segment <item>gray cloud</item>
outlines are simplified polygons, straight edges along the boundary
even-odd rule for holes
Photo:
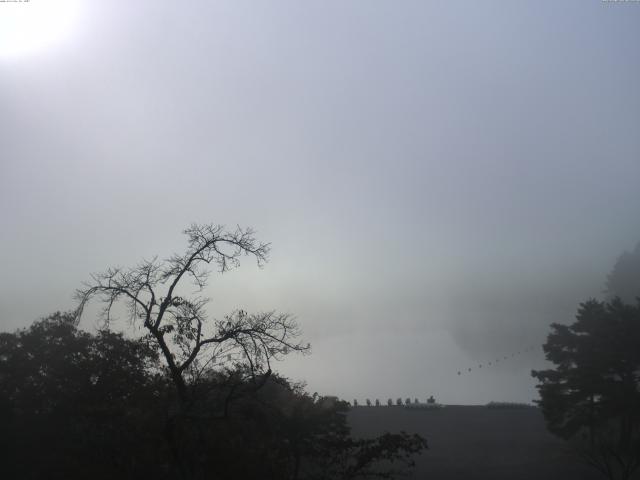
[[[570,322],[578,302],[600,294],[616,256],[639,240],[640,177],[638,7],[597,2],[460,2],[453,4],[420,2],[214,3],[110,2],[83,5],[81,25],[65,43],[35,55],[0,63],[0,213],[4,222],[0,234],[0,326],[11,330],[53,310],[71,308],[71,293],[88,274],[114,264],[127,265],[154,254],[167,255],[183,246],[179,231],[193,221],[251,225],[274,247],[271,264],[259,272],[249,265],[211,283],[212,314],[220,315],[232,308],[279,309],[295,313],[315,348],[311,357],[286,363],[284,370],[309,381],[310,388],[347,396],[413,396],[442,393],[453,402],[525,399],[535,394],[528,370],[543,361],[539,352],[461,381],[450,372],[544,339],[550,321]]]

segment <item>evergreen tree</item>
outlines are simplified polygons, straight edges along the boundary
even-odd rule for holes
[[[531,372],[533,376],[539,380],[540,404],[550,431],[577,444],[588,462],[611,479],[629,479],[640,463],[640,303],[634,306],[625,304],[617,297],[610,302],[588,301],[580,305],[575,322],[571,325],[552,324],[552,330],[544,346],[546,358],[556,366],[552,369]]]
[[[606,286],[606,292],[609,299],[612,299],[618,296],[624,301],[630,303],[635,303],[637,298],[640,297],[640,243],[638,243],[634,251],[630,252],[626,251],[618,257],[617,261],[607,279]]]

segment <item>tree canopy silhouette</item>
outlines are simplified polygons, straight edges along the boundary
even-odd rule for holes
[[[127,307],[130,321],[141,323],[148,333],[148,338],[157,344],[175,385],[182,409],[189,403],[189,395],[184,378],[188,375],[198,375],[202,368],[212,362],[234,359],[243,363],[251,376],[271,371],[271,360],[295,351],[306,352],[310,348],[297,341],[300,331],[291,315],[272,312],[252,314],[240,310],[232,313],[219,320],[209,320],[205,307],[210,299],[196,295],[184,297],[177,293],[189,282],[202,292],[211,273],[207,266],[216,265],[220,274],[239,266],[241,256],[252,256],[260,267],[267,259],[270,245],[256,241],[253,230],[239,228],[229,232],[219,225],[192,225],[184,232],[188,238],[186,251],[181,254],[174,254],[165,260],[144,260],[131,268],[111,268],[102,273],[92,275],[91,280],[75,293],[78,301],[77,317],[79,321],[87,302],[96,296],[104,305],[102,313],[105,327],[109,326],[113,306],[120,301]]]
[[[167,407],[161,430],[171,460],[167,475],[188,480],[210,478],[259,478],[292,479],[389,477],[391,470],[375,466],[382,460],[409,466],[412,455],[427,447],[423,438],[402,433],[365,440],[351,440],[345,414],[346,404],[330,397],[318,401],[272,373],[272,362],[294,352],[307,353],[310,346],[299,341],[300,329],[291,315],[273,312],[249,313],[239,309],[218,320],[210,318],[205,310],[209,300],[197,294],[188,295],[188,286],[202,292],[214,265],[220,274],[238,266],[242,256],[254,257],[260,267],[267,259],[270,245],[256,241],[253,230],[240,228],[230,231],[219,225],[193,225],[186,229],[187,245],[185,252],[160,260],[156,257],[129,268],[112,268],[93,276],[76,294],[78,306],[75,316],[77,325],[88,302],[95,298],[102,303],[103,328],[111,326],[113,308],[120,303],[126,307],[129,321],[142,326],[146,333],[139,341],[152,349],[164,365],[163,372],[171,388],[166,389]]]
[[[209,266],[215,265],[221,274],[239,265],[241,256],[252,256],[260,267],[267,261],[269,245],[256,240],[253,230],[240,228],[230,231],[219,225],[192,225],[184,231],[187,238],[187,247],[184,253],[172,255],[164,261],[156,257],[129,268],[111,268],[102,273],[94,274],[76,294],[78,305],[76,316],[78,322],[88,301],[96,297],[103,303],[102,316],[105,328],[111,323],[113,306],[121,302],[126,306],[130,323],[140,323],[147,332],[146,339],[157,347],[168,371],[176,392],[176,404],[167,420],[166,435],[176,462],[184,478],[201,478],[204,474],[202,470],[202,442],[196,442],[183,449],[177,440],[178,432],[190,427],[198,438],[203,436],[201,421],[194,421],[194,397],[189,385],[213,365],[225,368],[233,367],[235,380],[241,383],[249,378],[257,389],[271,374],[271,361],[293,352],[307,352],[310,347],[296,340],[300,333],[297,323],[290,315],[271,312],[250,314],[242,310],[235,311],[219,320],[211,320],[205,310],[210,299],[196,294],[187,297],[182,291],[188,286],[203,290],[210,275]],[[236,394],[236,390],[231,390],[230,397]]]
[[[172,424],[173,443],[168,441],[165,420],[171,413],[175,391],[167,369],[162,367],[156,350],[144,340],[130,339],[105,330],[92,335],[75,328],[73,315],[57,313],[15,333],[0,333],[0,421],[4,430],[0,440],[0,456],[3,478],[48,479],[164,479],[184,478],[185,472],[177,468],[170,449],[180,448],[182,462],[194,460],[184,452],[198,452],[201,478],[299,480],[369,478],[388,478],[409,468],[415,455],[427,447],[422,437],[404,433],[388,434],[372,439],[352,439],[346,416],[348,406],[334,397],[309,396],[300,384],[294,384],[275,374],[263,377],[259,390],[240,368],[221,370],[207,369],[199,378],[189,378],[188,388],[191,396],[190,415]]]
[[[617,296],[627,303],[635,303],[637,298],[640,297],[640,241],[636,246],[634,250],[630,252],[626,251],[619,256],[612,270],[608,276],[606,284],[606,292],[610,299],[612,299]]]
[[[3,478],[63,479],[84,478],[101,479],[124,478],[145,478],[146,474],[161,474],[166,464],[167,451],[162,437],[163,409],[166,402],[166,382],[158,370],[156,353],[141,342],[129,340],[116,333],[101,331],[94,335],[76,329],[73,315],[56,313],[17,333],[0,333],[0,423],[4,432],[0,437],[0,456],[4,457],[1,463]]]
[[[616,298],[610,302],[588,301],[580,305],[575,322],[570,325],[552,324],[552,330],[544,346],[546,358],[555,365],[554,369],[533,371],[532,375],[540,381],[538,388],[541,398],[539,402],[550,430],[563,438],[572,440],[578,446],[586,460],[610,479],[628,479],[640,465],[640,304],[628,305]]]

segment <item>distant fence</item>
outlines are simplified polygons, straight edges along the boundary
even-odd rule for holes
[[[407,408],[432,409],[437,408],[442,408],[443,405],[436,403],[432,396],[425,402],[421,402],[416,398],[412,401],[408,397],[405,401],[400,398],[394,401],[392,399],[388,399],[384,404],[377,398],[374,403],[370,399],[366,399],[364,403],[360,404],[358,400],[354,398],[353,403],[347,402],[351,407],[364,407],[401,406]]]
[[[437,410],[445,407],[445,405],[439,403],[431,402],[421,403],[423,402],[402,402],[400,403],[394,402],[383,404],[376,400],[375,407],[373,403],[370,401],[363,405],[359,404],[356,399],[353,404],[347,402],[351,407],[376,408],[384,406],[389,407],[393,406],[394,407],[400,406],[407,409],[416,410]],[[486,408],[491,409],[517,409],[538,408],[536,405],[532,404],[516,402],[502,402],[492,401],[483,406]]]

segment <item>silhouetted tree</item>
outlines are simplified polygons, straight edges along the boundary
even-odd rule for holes
[[[399,396],[396,401],[396,405],[401,406],[402,404],[402,400]]]
[[[3,478],[71,480],[88,478],[102,480],[117,478],[169,480],[181,474],[171,469],[170,445],[166,441],[163,420],[176,394],[167,368],[162,368],[154,347],[143,341],[127,339],[118,334],[103,330],[94,335],[77,330],[72,315],[57,314],[13,334],[0,334],[0,418],[3,433],[0,437],[0,456]],[[181,441],[181,447],[194,449],[201,455],[200,464],[205,478],[256,480],[260,479],[303,480],[370,478],[388,478],[411,467],[413,456],[426,448],[426,442],[419,435],[387,434],[371,439],[351,439],[346,417],[348,406],[336,398],[307,394],[301,386],[274,375],[262,374],[260,390],[239,366],[224,370],[207,368],[198,378],[189,378],[190,414],[173,432]],[[199,427],[195,437],[187,422],[197,422]]]
[[[95,336],[75,329],[73,314],[56,313],[17,333],[0,333],[0,421],[3,433],[0,437],[0,463],[3,478],[65,479],[84,478],[100,479],[161,477],[167,465],[167,451],[162,437],[163,407],[166,402],[167,383],[159,372],[156,352],[141,342],[126,339],[115,333],[100,330]]]
[[[366,401],[366,405],[370,407],[371,405],[371,400],[367,398]]]
[[[387,402],[388,407],[389,406],[392,406],[393,404],[393,402],[391,398],[389,398]]]
[[[238,457],[238,463],[253,464],[256,471],[255,478],[265,478],[303,480],[373,478],[393,478],[406,472],[413,464],[413,457],[428,447],[426,441],[418,435],[410,435],[405,433],[393,434],[388,433],[374,439],[354,439],[350,437],[346,414],[348,410],[345,402],[337,401],[326,403],[321,397],[316,401],[305,393],[301,386],[293,384],[274,375],[256,395],[255,405],[247,410],[253,419],[258,411],[264,410],[264,418],[268,426],[266,432],[263,428],[257,436],[266,435],[260,441],[269,455],[275,455],[286,462],[275,462],[284,468],[276,474],[265,474],[263,462]],[[233,444],[234,432],[251,432],[249,437],[241,439],[243,443],[255,441],[256,435],[251,429],[235,428],[228,441]],[[254,478],[243,474],[234,478]]]
[[[378,400],[377,398],[375,401],[375,404],[377,407],[381,405],[380,402],[379,398]]]
[[[296,340],[300,330],[290,315],[271,312],[250,314],[240,310],[228,315],[221,320],[210,321],[205,310],[208,299],[195,295],[188,298],[178,295],[189,284],[202,291],[210,275],[208,265],[216,265],[220,274],[239,265],[240,256],[253,256],[260,267],[267,259],[270,245],[256,241],[252,229],[225,230],[221,225],[192,225],[184,231],[188,239],[186,251],[182,254],[175,254],[165,260],[143,260],[137,265],[128,269],[114,268],[96,275],[75,294],[79,304],[76,315],[79,319],[87,302],[95,296],[104,304],[103,317],[105,329],[110,325],[112,306],[121,301],[127,308],[130,322],[141,324],[147,333],[147,340],[157,345],[176,391],[176,405],[167,419],[166,433],[177,465],[185,478],[201,477],[199,443],[183,448],[178,441],[179,433],[191,428],[197,438],[203,435],[192,411],[193,397],[189,387],[190,380],[196,379],[212,364],[221,362],[226,355],[227,363],[234,361],[234,380],[251,380],[258,389],[271,373],[271,361],[292,352],[305,352],[310,348]]]
[[[627,303],[635,303],[637,298],[640,297],[640,243],[638,243],[632,252],[626,251],[618,257],[617,261],[607,279],[606,286],[606,290],[609,300],[617,296]]]
[[[610,302],[588,301],[580,305],[575,322],[570,325],[553,324],[544,349],[547,359],[555,365],[554,369],[531,372],[539,381],[540,403],[549,429],[554,433],[577,444],[586,460],[610,479],[629,479],[640,463],[640,305],[627,305],[617,298]]]
[[[353,404],[354,407],[357,407],[358,406],[358,402],[357,399],[354,399]]]

